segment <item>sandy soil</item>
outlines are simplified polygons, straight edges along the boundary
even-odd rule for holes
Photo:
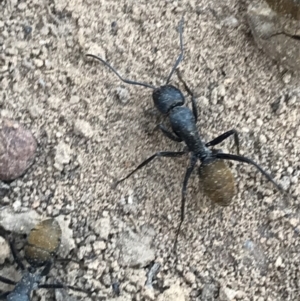
[[[51,271],[51,275],[74,285],[93,287],[98,291],[96,300],[108,300],[114,296],[111,285],[117,279],[121,286],[121,295],[118,300],[168,300],[167,287],[180,290],[174,300],[196,300],[300,300],[299,247],[300,215],[298,207],[300,165],[299,161],[300,145],[300,92],[297,74],[286,72],[256,47],[246,20],[247,1],[130,1],[116,0],[24,1],[8,0],[0,3],[0,95],[1,115],[14,118],[32,130],[39,143],[39,151],[36,162],[26,175],[15,182],[5,200],[5,204],[21,203],[22,207],[33,209],[44,216],[67,215],[70,219],[75,245],[70,257],[81,262],[80,267],[71,263],[64,269],[56,268]],[[144,159],[160,150],[181,150],[184,146],[168,140],[154,127],[162,120],[153,108],[150,89],[122,84],[116,76],[101,64],[85,57],[85,53],[94,53],[108,60],[125,77],[157,85],[164,83],[179,53],[178,22],[185,11],[184,37],[185,57],[180,66],[184,78],[196,94],[199,113],[198,128],[204,140],[208,141],[225,131],[235,128],[239,131],[241,139],[241,153],[259,163],[275,177],[294,197],[287,200],[252,167],[239,164],[229,164],[236,178],[237,193],[231,205],[225,208],[215,206],[201,193],[201,185],[195,171],[189,183],[186,215],[178,247],[178,262],[171,251],[180,216],[180,197],[182,181],[188,162],[188,157],[181,159],[159,159],[114,190],[110,187],[114,180],[125,175]],[[127,267],[119,263],[118,239],[124,230],[138,231],[144,225],[153,227],[156,234],[151,248],[155,249],[155,260],[163,264],[154,290],[150,293],[143,286],[147,269]],[[56,162],[56,147],[66,148],[70,161],[62,167]],[[99,235],[96,220],[109,218],[109,235],[104,239]],[[36,299],[55,300],[52,292],[42,290],[34,294]],[[235,153],[232,139],[222,144],[222,149]],[[82,295],[68,291],[79,299],[89,300]],[[172,84],[180,85],[174,75]]]

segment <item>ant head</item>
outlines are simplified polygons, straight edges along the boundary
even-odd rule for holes
[[[171,111],[170,110],[177,106],[181,106],[184,104],[185,100],[183,95],[181,91],[177,88],[171,85],[165,85],[155,89],[154,90],[152,95],[154,103],[157,109],[163,114],[167,114]]]

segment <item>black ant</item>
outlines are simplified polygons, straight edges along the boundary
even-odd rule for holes
[[[235,184],[233,175],[223,160],[230,160],[247,163],[254,166],[270,181],[275,185],[278,190],[282,191],[281,186],[274,181],[271,176],[256,163],[250,159],[239,155],[239,139],[237,131],[234,129],[226,132],[207,143],[203,142],[200,137],[196,124],[198,118],[198,114],[194,95],[178,73],[179,79],[183,84],[188,93],[191,97],[192,106],[192,110],[184,106],[185,100],[184,96],[180,90],[169,83],[172,76],[181,61],[182,61],[184,52],[183,45],[183,17],[179,24],[180,46],[181,52],[170,72],[165,85],[159,87],[155,87],[149,84],[125,79],[110,65],[98,56],[91,54],[87,54],[87,56],[97,59],[105,65],[118,76],[121,81],[128,84],[139,85],[153,90],[152,98],[155,106],[161,114],[168,117],[171,125],[172,131],[168,131],[164,125],[160,123],[159,127],[164,135],[176,142],[183,142],[187,145],[187,150],[178,152],[166,151],[157,152],[143,162],[125,177],[116,182],[115,186],[129,177],[157,157],[180,157],[187,153],[190,153],[190,162],[185,174],[182,189],[181,214],[181,219],[176,236],[175,245],[176,246],[178,237],[184,218],[187,184],[198,160],[200,160],[199,175],[204,185],[203,186],[204,193],[213,201],[223,206],[229,205],[235,193]],[[238,155],[224,153],[220,150],[212,150],[208,148],[216,145],[233,135]]]
[[[76,291],[85,292],[87,291],[76,287],[65,285],[61,283],[49,284],[40,284],[41,279],[49,273],[51,269],[53,261],[53,258],[56,254],[60,246],[62,231],[57,221],[53,219],[46,219],[38,224],[30,231],[24,250],[26,260],[30,265],[26,270],[24,265],[18,256],[14,246],[10,241],[10,245],[14,259],[17,264],[23,271],[23,275],[20,281],[16,282],[0,275],[0,281],[10,285],[15,285],[13,290],[0,294],[0,300],[15,301],[29,301],[31,292],[36,289],[41,288],[55,289],[68,288]],[[43,267],[41,271],[37,272],[37,269]]]

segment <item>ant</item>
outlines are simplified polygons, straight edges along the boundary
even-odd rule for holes
[[[181,207],[181,220],[177,232],[174,246],[176,247],[179,233],[184,220],[186,195],[188,182],[198,160],[201,162],[199,169],[199,176],[203,184],[204,193],[214,202],[222,206],[229,205],[235,193],[235,183],[233,175],[223,160],[231,160],[250,164],[256,167],[267,179],[273,183],[278,190],[283,191],[282,187],[274,181],[272,177],[267,172],[251,159],[239,155],[239,141],[238,132],[234,129],[228,131],[224,133],[207,143],[203,142],[196,126],[198,115],[195,97],[193,93],[178,72],[178,77],[184,86],[191,98],[192,110],[184,105],[185,101],[183,93],[177,88],[169,83],[173,74],[182,60],[184,52],[183,45],[183,28],[184,18],[182,17],[179,26],[180,48],[180,53],[167,79],[166,84],[156,87],[146,83],[125,79],[109,64],[101,58],[92,54],[85,55],[91,57],[100,61],[106,66],[123,82],[129,84],[142,86],[153,90],[152,96],[155,106],[161,114],[168,117],[173,131],[169,131],[162,123],[159,127],[163,134],[170,139],[176,142],[184,142],[187,149],[179,152],[167,151],[161,151],[154,154],[139,165],[125,177],[119,180],[115,183],[115,187],[157,157],[180,157],[190,152],[190,162],[185,174],[182,188]],[[220,150],[209,149],[209,147],[216,145],[233,135],[237,151],[237,155],[224,153]]]
[[[40,284],[41,278],[45,276],[50,272],[53,261],[53,257],[56,255],[60,245],[62,232],[58,222],[53,219],[47,219],[37,224],[30,232],[24,249],[24,251],[26,260],[30,265],[26,270],[24,265],[18,256],[13,243],[9,242],[14,259],[17,264],[23,271],[23,275],[20,281],[16,282],[0,275],[0,281],[10,285],[15,285],[13,290],[0,294],[0,300],[15,301],[29,301],[31,292],[39,288],[48,288],[55,289],[68,288],[76,291],[85,292],[87,291],[76,287],[65,285],[61,283],[49,284]],[[37,269],[43,267],[42,271],[37,272]]]

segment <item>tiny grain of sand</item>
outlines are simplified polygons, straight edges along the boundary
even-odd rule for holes
[[[72,262],[63,269],[59,262],[50,274],[73,285],[92,287],[98,291],[95,301],[113,299],[112,283],[117,279],[121,286],[121,296],[113,300],[262,300],[299,300],[300,279],[299,270],[299,242],[300,220],[299,206],[300,102],[299,75],[285,71],[255,46],[245,15],[250,1],[227,0],[223,1],[133,1],[117,0],[23,1],[8,0],[0,3],[0,64],[2,69],[0,85],[1,115],[14,118],[32,130],[39,143],[39,152],[35,164],[23,178],[15,181],[5,199],[6,205],[21,202],[22,207],[33,209],[45,216],[67,215],[70,220],[75,247],[69,257],[82,260],[80,267]],[[185,221],[178,245],[178,261],[170,254],[180,216],[180,198],[182,181],[189,159],[159,159],[113,190],[111,186],[114,180],[125,175],[144,159],[160,150],[181,150],[184,146],[168,140],[154,127],[162,120],[153,109],[150,89],[122,84],[115,75],[98,62],[85,58],[86,53],[94,53],[108,60],[124,77],[158,85],[164,83],[179,53],[178,21],[185,12],[184,35],[185,58],[180,67],[184,78],[197,96],[199,115],[198,128],[204,140],[208,141],[225,131],[235,128],[240,132],[242,154],[253,159],[273,175],[295,198],[286,200],[252,167],[239,164],[230,164],[237,181],[237,193],[231,205],[225,208],[214,206],[202,194],[196,171],[189,182]],[[143,227],[151,227],[155,234],[151,248],[155,251],[155,260],[162,264],[153,292],[144,287],[147,269],[122,266],[119,261],[118,239],[123,231],[130,230],[139,233]],[[55,300],[55,293],[41,290],[34,294],[33,300]],[[230,139],[221,145],[222,149],[235,153],[234,142]],[[58,146],[67,150],[66,159],[58,160],[55,154]],[[107,234],[100,233],[98,220],[106,220]],[[79,300],[89,300],[85,295],[67,291]],[[176,74],[171,81],[175,85],[179,85]],[[14,266],[6,264],[3,268],[13,271]]]

